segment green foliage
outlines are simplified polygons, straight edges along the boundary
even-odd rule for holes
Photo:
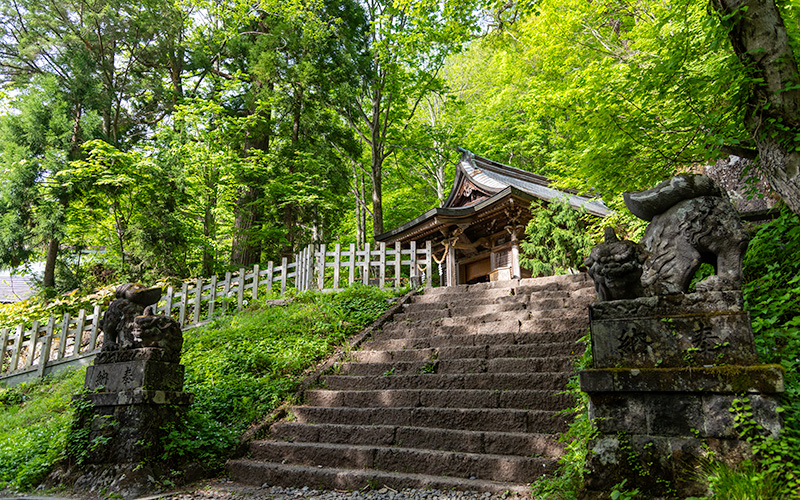
[[[776,474],[765,473],[762,467],[753,461],[747,460],[734,468],[717,461],[712,461],[702,467],[699,473],[699,480],[708,481],[710,493],[710,498],[732,500],[738,500],[792,498],[798,498],[786,490],[786,486]]]
[[[743,124],[744,100],[749,89],[747,78],[718,20],[708,14],[706,3],[682,0],[630,2],[620,1],[542,0],[533,11],[472,44],[462,56],[453,60],[448,84],[465,106],[457,111],[471,125],[462,145],[494,159],[555,178],[584,192],[597,191],[607,200],[624,191],[648,188],[684,167],[718,155],[721,144],[737,144],[747,137]]]
[[[71,404],[71,396],[79,392],[84,380],[85,369],[60,373],[55,377],[38,382],[0,389],[0,400],[4,402],[0,407],[0,488],[7,487],[22,490],[31,489],[43,479],[54,463],[62,457],[67,443],[73,411]]]
[[[108,285],[86,295],[76,290],[67,294],[61,295],[49,300],[41,294],[22,301],[0,305],[0,327],[14,327],[20,324],[30,327],[34,320],[39,320],[41,325],[47,325],[47,318],[52,315],[59,319],[64,313],[68,313],[74,318],[80,309],[84,309],[90,313],[95,305],[100,305],[103,311],[113,299],[116,285]]]
[[[730,410],[733,414],[734,424],[741,438],[751,444],[758,467],[753,468],[750,463],[744,463],[739,470],[750,472],[749,482],[760,483],[760,487],[767,491],[771,490],[776,493],[775,498],[788,498],[800,494],[800,468],[797,464],[797,460],[800,455],[800,440],[797,439],[795,422],[787,422],[787,429],[778,437],[773,436],[763,428],[754,418],[753,408],[749,398],[745,396],[734,401]],[[718,483],[716,488],[731,487],[726,483]],[[736,486],[736,480],[729,483]]]
[[[268,413],[293,393],[305,370],[386,310],[391,293],[374,287],[355,286],[337,294],[302,292],[286,307],[258,308],[219,320],[213,325],[190,331],[185,335],[182,362],[186,367],[186,391],[195,393],[195,400],[183,425],[171,431],[165,443],[165,460],[197,460],[212,467],[221,465],[247,425]]]
[[[562,274],[582,268],[585,259],[594,243],[587,230],[587,215],[571,207],[565,198],[545,204],[537,209],[532,207],[532,217],[526,229],[526,238],[519,243],[522,251],[521,266],[531,270],[533,276],[542,276]]]
[[[186,367],[185,391],[195,394],[194,403],[181,423],[166,431],[163,460],[173,465],[189,462],[201,463],[210,472],[218,471],[237,443],[242,431],[252,422],[261,418],[292,394],[306,370],[386,310],[391,292],[372,287],[358,286],[338,294],[300,293],[288,306],[260,308],[256,305],[246,312],[216,320],[214,324],[185,332],[182,362]],[[71,395],[80,394],[86,370],[76,370],[39,382],[0,389],[0,486],[29,491],[41,481],[56,461],[66,458],[77,464],[83,463],[94,443],[88,442],[89,430],[71,426],[81,414],[90,410],[88,402],[80,400],[71,405]]]
[[[625,487],[627,480],[623,480],[620,484],[615,485],[609,496],[610,500],[634,500],[639,498],[640,492],[638,489],[630,490],[626,490]]]
[[[779,439],[756,439],[756,446],[764,475],[779,475],[795,493],[800,487],[800,218],[784,207],[777,219],[761,226],[751,241],[744,261],[746,281],[743,288],[746,307],[750,312],[756,345],[761,362],[781,364],[785,371],[785,392],[781,400],[785,429]]]
[[[589,441],[595,436],[596,430],[589,416],[588,408],[589,404],[588,395],[580,390],[580,383],[577,375],[570,378],[567,387],[567,392],[572,395],[575,401],[575,407],[563,411],[563,413],[574,415],[574,419],[570,425],[569,429],[559,437],[559,441],[565,444],[565,452],[559,460],[560,468],[553,476],[542,478],[532,484],[532,498],[547,500],[577,500],[582,489]],[[576,359],[575,370],[587,369],[592,367],[592,355],[590,339],[588,334],[575,344],[577,348],[583,347],[583,354]]]
[[[387,309],[387,299],[394,293],[372,286],[368,286],[356,283],[343,291],[337,294],[335,298],[335,307],[346,315],[347,320],[359,324],[365,324],[375,319]]]

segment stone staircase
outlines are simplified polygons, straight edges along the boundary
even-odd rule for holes
[[[596,296],[590,279],[582,274],[432,289],[414,298],[379,331],[333,373],[323,378],[323,388],[305,391],[305,405],[292,407],[293,418],[271,425],[269,439],[250,443],[248,458],[230,461],[227,468],[233,480],[243,483],[350,490],[371,487],[453,489],[526,493],[530,482],[554,470],[563,448],[556,437],[568,427],[568,417],[558,412],[573,405],[570,395],[563,394],[576,356],[585,348],[577,341],[588,332],[588,306]]]

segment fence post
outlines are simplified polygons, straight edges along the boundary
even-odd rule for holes
[[[313,243],[307,247],[306,278],[306,290],[311,290],[314,285],[314,274],[316,254],[316,247]]]
[[[321,243],[319,254],[319,267],[318,286],[320,291],[325,289],[324,288],[326,261],[326,245]]]
[[[366,242],[364,249],[364,257],[362,275],[362,285],[369,285],[370,265],[371,259],[370,242]]]
[[[417,254],[416,241],[410,241],[410,258],[409,277],[411,282],[414,283],[414,278],[418,275],[417,260]]]
[[[96,348],[98,334],[98,330],[99,324],[101,320],[100,311],[100,306],[95,304],[93,311],[93,317],[89,347],[90,352]]]
[[[55,325],[55,317],[51,315],[48,320],[48,324],[46,329],[37,372],[38,379],[44,377],[46,365],[49,361],[52,345],[53,334]]]
[[[66,348],[66,344],[67,338],[69,331],[69,323],[70,317],[69,313],[65,313],[63,317],[61,329],[60,339],[57,359],[61,359],[65,356]]]
[[[10,371],[16,370],[19,358],[19,356],[22,344],[22,339],[24,335],[24,325],[18,325],[16,329],[16,338],[13,349],[10,363]]]
[[[274,273],[274,265],[273,261],[269,261],[268,263],[267,272],[267,287],[268,293],[271,292],[273,283]]]
[[[174,290],[172,286],[168,286],[167,291],[167,295],[165,301],[165,315],[171,318],[172,307],[173,303]]]
[[[260,269],[259,264],[255,264],[253,270],[253,286],[252,297],[253,301],[258,300],[258,290],[260,275]]]
[[[305,249],[301,249],[293,257],[295,264],[295,288],[298,292],[303,290],[303,280],[301,279],[303,268],[302,264],[304,261],[305,255],[304,253]],[[289,257],[282,257],[281,266],[284,270],[283,275],[288,273]],[[281,295],[285,292],[283,284]],[[283,276],[282,274],[281,280],[283,283]],[[286,278],[287,284],[288,282],[288,278]]]
[[[223,284],[223,308],[226,313],[229,307],[228,302],[228,295],[230,290],[231,278],[231,272],[226,272],[225,280]]]
[[[216,298],[217,278],[214,274],[211,279],[210,287],[208,319],[212,319],[213,317],[215,305]]]
[[[38,320],[34,320],[32,325],[31,334],[29,344],[28,354],[25,365],[25,368],[31,368],[36,349],[38,339],[38,335],[40,323]]]
[[[288,259],[285,257],[283,257],[281,263],[282,270],[281,281],[281,295],[285,294],[286,290],[287,277],[288,271]]]
[[[181,297],[179,305],[179,323],[183,326],[185,321],[188,298],[188,282],[183,282],[181,290]]]
[[[432,247],[432,241],[427,239],[426,244],[426,253],[425,257],[426,267],[426,288],[429,288],[433,286],[433,267],[432,265],[433,261],[432,256],[433,252]]]
[[[307,285],[305,277],[307,260],[308,247],[305,247],[298,252],[294,257],[295,261],[295,287],[297,291],[302,291],[306,290],[306,285]],[[287,264],[285,267],[288,267],[288,259]],[[283,289],[281,293],[284,293]]]
[[[341,258],[341,246],[338,242],[336,245],[335,243],[334,258],[334,264],[333,289],[339,289],[340,272]]]
[[[355,263],[356,253],[355,244],[350,243],[349,248],[348,274],[348,286],[352,286],[354,282],[355,278]]]
[[[401,269],[402,245],[398,240],[395,244],[395,250],[394,273],[395,281],[394,287],[398,289],[401,285]]]
[[[84,309],[80,309],[78,314],[78,318],[76,322],[76,335],[73,353],[76,356],[81,351],[81,347],[86,314]]]
[[[301,253],[300,259],[298,261],[298,269],[302,266],[302,279],[299,280],[302,282],[302,290],[310,290],[313,284],[313,269],[315,256],[313,245],[308,245]]]
[[[237,292],[237,311],[241,310],[243,306],[244,293],[245,279],[245,268],[239,268],[239,276]]]
[[[203,281],[201,277],[197,277],[195,284],[195,291],[196,295],[194,303],[194,308],[192,318],[192,323],[196,324],[199,323],[202,295]]]
[[[379,267],[379,288],[383,289],[385,287],[386,269],[386,247],[385,242],[380,242]]]
[[[5,355],[7,348],[8,339],[8,335],[9,329],[4,327],[0,333],[0,368],[2,368],[2,363],[5,359]]]

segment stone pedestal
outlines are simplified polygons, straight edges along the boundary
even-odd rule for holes
[[[162,439],[166,429],[178,424],[192,400],[193,395],[183,392],[184,367],[168,358],[163,348],[137,348],[99,353],[93,366],[87,368],[85,388],[93,392],[78,396],[91,403],[92,411],[85,416],[81,426],[90,429],[89,438],[90,453],[88,462],[94,464],[117,464],[145,462],[163,453]]]
[[[668,295],[595,303],[591,309],[591,333],[595,369],[580,372],[581,389],[590,397],[590,413],[599,433],[589,446],[587,488],[591,491],[610,491],[613,486],[626,479],[626,488],[636,488],[655,496],[687,496],[703,494],[701,480],[692,470],[709,451],[717,452],[716,457],[734,463],[749,455],[749,447],[734,427],[734,417],[730,409],[735,399],[747,397],[752,408],[753,418],[768,434],[777,435],[781,428],[776,396],[783,391],[783,370],[778,365],[758,365],[748,313],[742,311],[742,293],[733,291]]]

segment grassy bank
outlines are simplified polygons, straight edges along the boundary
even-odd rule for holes
[[[202,463],[210,474],[216,472],[230,454],[248,425],[262,417],[291,395],[306,370],[342,344],[345,339],[370,323],[388,308],[387,299],[393,294],[373,287],[356,286],[337,294],[307,293],[298,294],[286,307],[263,307],[263,302],[250,305],[249,309],[236,315],[221,318],[202,328],[185,332],[182,362],[186,367],[185,391],[195,393],[195,400],[182,426],[170,430],[165,442],[166,453],[161,459],[177,465],[188,460]],[[71,396],[81,390],[85,371],[80,369],[35,383],[0,389],[0,488],[29,490],[37,485],[59,460],[65,460],[70,436],[69,428],[72,417]]]

